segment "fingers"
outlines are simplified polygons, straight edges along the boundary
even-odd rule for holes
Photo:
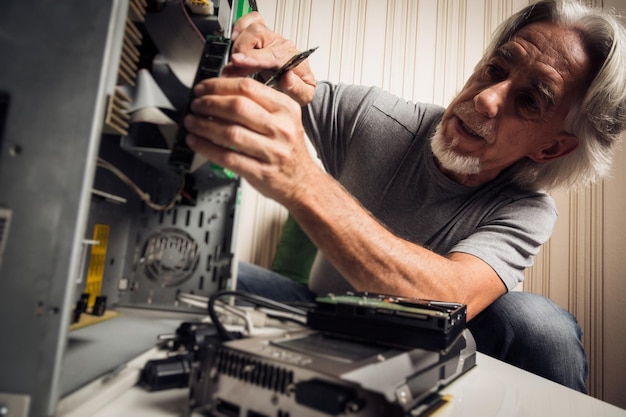
[[[240,125],[234,125],[221,119],[213,119],[193,117],[189,117],[184,120],[189,136],[187,142],[193,150],[209,157],[212,161],[231,169],[236,172],[237,166],[233,166],[231,162],[223,159],[230,153],[235,153],[243,157],[252,158],[259,161],[270,162],[274,159],[271,152],[273,144],[267,137],[245,128]]]
[[[204,80],[194,87],[194,93],[199,99],[194,100],[193,105],[198,106],[191,109],[195,112],[201,112],[206,111],[208,115],[217,116],[211,113],[219,109],[210,106],[212,101],[221,96],[232,96],[242,98],[247,98],[270,113],[281,111],[295,112],[297,107],[293,101],[284,95],[250,78],[222,78],[224,77]],[[231,108],[227,108],[227,112],[245,113],[247,109]],[[231,117],[236,117],[236,114],[223,114],[218,116]]]
[[[244,176],[247,178],[257,176],[253,173],[259,172],[263,168],[263,163],[258,160],[219,145],[193,134],[188,134],[186,140],[189,147],[195,152],[206,157],[207,159],[216,164],[227,168],[236,174]]]
[[[232,35],[233,43],[231,50],[231,54],[230,61],[223,70],[224,76],[246,76],[264,69],[278,68],[284,62],[283,55],[290,52],[280,52],[286,46],[295,49],[288,41],[278,34],[270,30],[266,25],[260,14],[256,12],[252,12],[240,18],[236,23],[233,29]]]
[[[284,95],[251,79],[222,79],[211,79],[198,85],[194,91],[201,95],[191,102],[192,115],[185,117],[185,126],[189,132],[206,139],[217,145],[238,151],[254,158],[266,161],[272,160],[271,150],[272,142],[288,140],[300,135],[300,109],[295,102]]]
[[[254,12],[244,16],[238,20],[233,30],[232,38],[234,42],[231,49],[230,61],[223,70],[223,74],[227,76],[246,76],[264,69],[277,69],[291,58],[298,51],[293,43],[267,27],[260,14]]]
[[[224,68],[223,74],[227,77],[238,77],[245,76],[271,68],[276,68],[272,63],[279,62],[283,60],[287,61],[289,58],[278,57],[275,53],[276,49],[260,49],[251,51],[247,53],[238,53],[231,56],[231,60],[227,67]],[[278,88],[302,106],[304,106],[312,100],[316,84],[315,78],[309,66],[307,59],[292,70],[288,71],[281,76],[278,83]]]
[[[315,92],[316,82],[311,72],[309,72],[305,75],[301,77],[297,75],[292,71],[288,71],[283,75],[279,81],[279,89],[286,94],[292,99],[294,100],[302,107],[312,101]],[[301,64],[303,65],[308,63]]]
[[[271,31],[263,24],[253,23],[246,28],[246,30],[239,34],[236,41],[233,44],[229,63],[223,68],[223,75],[232,77],[241,76],[246,76],[265,69],[277,69],[298,52],[294,44],[276,33]]]
[[[222,147],[193,134],[188,134],[187,143],[192,150],[203,155],[209,160],[216,164],[227,168],[233,172],[245,178],[249,183],[263,194],[280,202],[292,194],[295,187],[292,183],[301,184],[300,176],[291,168],[303,166],[305,164],[284,164],[284,160],[291,160],[283,147],[278,146],[278,154],[282,156],[280,162],[257,159],[245,154]]]
[[[266,25],[261,15],[257,12],[252,12],[243,16],[237,20],[234,26],[231,35],[232,40],[236,40],[240,33],[242,32],[251,25],[256,24]]]
[[[246,77],[265,70],[275,70],[279,68],[299,52],[293,43],[268,28],[260,15],[256,11],[243,16],[237,21],[232,34],[233,42],[230,59],[227,65],[223,69],[221,74],[225,77]],[[292,74],[284,74],[279,81],[278,88],[302,106],[308,104],[312,99],[315,87],[315,79],[307,59],[292,70]]]

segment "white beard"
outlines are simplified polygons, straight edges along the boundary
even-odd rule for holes
[[[480,159],[477,157],[466,156],[458,153],[452,149],[458,141],[459,139],[455,137],[450,145],[447,145],[443,135],[442,122],[437,127],[434,135],[431,140],[431,148],[435,157],[443,168],[454,173],[462,175],[475,175],[481,173],[481,166]]]

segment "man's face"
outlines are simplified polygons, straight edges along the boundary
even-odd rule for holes
[[[584,49],[577,33],[570,29],[552,23],[540,22],[525,26],[508,42],[501,47],[474,72],[462,90],[445,111],[438,134],[433,139],[433,150],[442,171],[456,181],[468,185],[480,185],[494,178],[505,168],[524,157],[528,157],[538,162],[545,162],[568,153],[577,146],[577,139],[563,130],[564,120],[574,100],[580,99],[589,81],[590,59]]]

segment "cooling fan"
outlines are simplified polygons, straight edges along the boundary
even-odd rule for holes
[[[192,277],[198,266],[200,257],[200,252],[198,244],[190,235],[179,229],[169,228],[171,229],[163,229],[151,235],[147,240],[144,246],[143,255],[143,267],[147,277],[165,287],[174,287],[180,285]]]

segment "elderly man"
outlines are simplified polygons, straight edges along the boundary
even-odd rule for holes
[[[244,177],[263,194],[283,204],[320,250],[307,289],[268,271],[245,264],[240,267],[239,288],[281,300],[310,299],[320,293],[354,290],[466,303],[469,323],[480,351],[584,392],[587,364],[576,319],[547,299],[533,294],[509,291],[523,280],[523,272],[552,231],[557,216],[554,202],[543,190],[562,185],[585,184],[607,173],[614,145],[626,123],[626,34],[615,18],[572,2],[542,1],[523,10],[505,21],[466,85],[446,109],[434,105],[410,103],[375,88],[316,82],[306,61],[280,79],[281,93],[249,78],[235,78],[282,64],[296,51],[292,43],[266,28],[258,13],[246,16],[235,25],[233,55],[224,72],[229,77],[205,81],[196,86],[191,116],[185,118],[189,147]],[[326,170],[321,170],[305,148],[305,130]]]

